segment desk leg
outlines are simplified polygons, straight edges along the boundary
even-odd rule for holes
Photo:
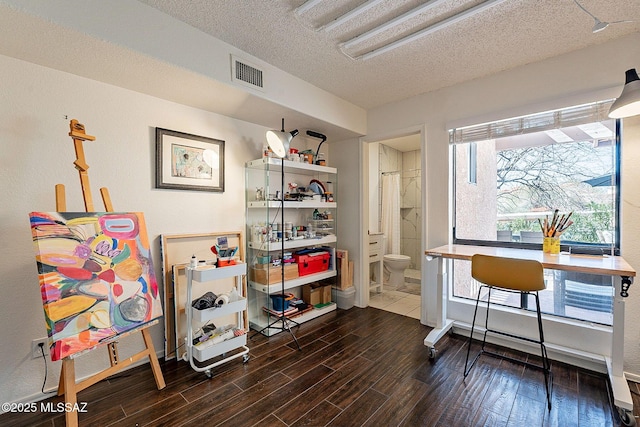
[[[449,331],[453,325],[453,321],[447,318],[447,307],[448,285],[447,268],[446,261],[443,257],[438,257],[437,292],[437,304],[436,308],[437,312],[437,317],[436,326],[427,336],[424,341],[424,345],[428,347],[430,352],[429,355],[430,358],[435,358],[436,352],[435,347],[435,343]]]
[[[627,381],[623,371],[624,353],[624,330],[625,308],[625,298],[621,296],[622,288],[622,278],[619,276],[614,276],[614,285],[613,330],[612,342],[611,357],[606,359],[608,374],[612,388],[614,403],[623,421],[624,425],[635,425],[635,420],[633,416],[633,402]]]

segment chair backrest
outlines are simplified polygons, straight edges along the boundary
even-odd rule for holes
[[[509,258],[476,254],[472,256],[472,270],[471,274],[473,278],[484,284],[519,291],[540,291],[546,288],[542,264],[538,261]]]

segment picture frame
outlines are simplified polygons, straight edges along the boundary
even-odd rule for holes
[[[225,141],[156,127],[156,188],[165,189],[202,191],[217,192],[224,192],[224,151]]]

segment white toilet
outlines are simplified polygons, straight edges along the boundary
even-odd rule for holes
[[[389,287],[390,286],[396,287],[404,285],[404,272],[409,266],[411,261],[410,257],[406,255],[394,254],[385,254],[383,258],[384,267],[389,271],[390,275],[388,283]]]

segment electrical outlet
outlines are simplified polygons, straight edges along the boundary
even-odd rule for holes
[[[47,355],[49,352],[48,342],[48,338],[44,337],[45,338],[36,339],[32,341],[31,350],[32,355],[32,359],[42,358],[42,351],[39,345],[41,342],[43,345],[44,354]]]

